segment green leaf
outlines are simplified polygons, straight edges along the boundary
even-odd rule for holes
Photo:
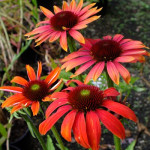
[[[135,144],[136,144],[136,140],[135,140],[132,142],[131,143],[125,150],[134,150]]]
[[[7,139],[5,137],[1,137],[0,140],[0,148],[1,146],[5,141]]]
[[[55,148],[51,138],[48,134],[47,137],[47,145],[46,143],[47,147],[47,150],[55,150]]]
[[[7,132],[4,126],[0,123],[0,132],[3,137],[7,138]]]

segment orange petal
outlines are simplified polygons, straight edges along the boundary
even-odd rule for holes
[[[40,6],[40,8],[44,15],[50,19],[50,18],[54,16],[54,14],[50,11],[44,7],[42,6]]]
[[[51,91],[52,91],[58,88],[62,82],[64,80],[62,79],[60,80],[58,81],[60,82],[56,82],[58,83],[54,85],[50,90]]]
[[[33,116],[37,115],[39,111],[40,105],[39,101],[34,101],[31,106],[31,109],[33,113]]]
[[[45,82],[49,84],[51,84],[55,82],[58,78],[61,71],[60,67],[55,68],[47,77],[46,76]]]
[[[66,31],[64,31],[61,33],[60,40],[60,44],[62,48],[66,51],[67,51],[67,36]]]
[[[13,82],[21,85],[26,86],[28,82],[28,81],[23,78],[19,76],[15,76],[11,81],[11,84]]]
[[[55,14],[56,14],[62,11],[59,7],[55,6],[53,6]]]
[[[83,5],[83,0],[80,0],[80,1],[75,11],[73,12],[78,13],[80,11]]]
[[[76,3],[75,0],[72,0],[70,4],[70,7],[72,11],[75,11],[76,7]]]
[[[22,93],[23,89],[24,88],[19,87],[7,86],[2,86],[4,87],[0,87],[0,90],[9,92],[18,93]]]
[[[42,63],[40,62],[38,62],[38,66],[37,75],[37,79],[41,79],[40,78],[42,71]]]
[[[34,70],[30,65],[26,65],[26,68],[29,80],[35,80],[36,78],[36,76]]]
[[[63,1],[62,9],[65,11],[70,10],[70,9],[67,2],[65,1]]]
[[[116,67],[113,62],[109,61],[108,63],[107,61],[107,71],[110,77],[114,83],[118,85],[119,83],[119,73]]]
[[[81,43],[85,44],[85,40],[82,34],[79,32],[75,30],[71,29],[69,32],[70,35],[76,40]]]
[[[17,105],[16,107],[15,105],[11,111],[11,114],[23,108],[23,106],[21,105]]]

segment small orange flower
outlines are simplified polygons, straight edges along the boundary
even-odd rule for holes
[[[87,25],[95,20],[96,20],[101,16],[92,16],[97,13],[102,9],[97,9],[97,7],[91,8],[96,4],[94,3],[93,3],[87,6],[82,9],[83,4],[83,0],[80,0],[79,4],[77,5],[75,1],[76,0],[72,0],[72,1],[69,5],[67,2],[63,1],[63,4],[62,9],[61,9],[56,6],[54,6],[54,14],[50,11],[42,6],[40,7],[45,16],[49,19],[48,20],[39,22],[38,25],[43,24],[47,24],[42,26],[41,26],[26,34],[25,35],[31,37],[30,38],[27,39],[36,39],[37,44],[36,46],[40,45],[40,44],[48,39],[49,39],[49,42],[52,42],[60,38],[60,44],[62,48],[66,51],[67,51],[67,33],[75,39],[81,43],[85,43],[84,37],[83,37],[81,33],[77,31],[87,27]],[[32,37],[29,36],[35,35]]]
[[[60,85],[61,81],[61,80],[55,85],[52,88],[51,86],[58,78],[58,77],[60,73],[60,68],[58,67],[51,72],[46,78],[45,80],[41,80],[40,78],[42,70],[42,66],[41,62],[38,62],[38,66],[37,77],[32,67],[28,65],[26,65],[27,74],[28,74],[29,81],[19,76],[14,77],[11,81],[12,82],[16,83],[23,86],[24,87],[6,86],[0,87],[0,90],[16,93],[5,100],[2,105],[2,108],[7,107],[11,107],[12,105],[13,109],[11,110],[11,114],[12,113],[25,107],[27,107],[31,105],[31,109],[33,113],[33,115],[37,115],[38,112],[40,107],[40,102],[43,101],[47,101],[49,96],[50,96],[50,92],[57,88]]]
[[[71,76],[74,77],[80,74],[86,70],[90,67],[93,66],[91,70],[88,74],[85,80],[85,84],[86,83],[90,82],[88,81],[93,78],[95,82],[106,66],[106,68],[108,73],[110,77],[114,83],[119,84],[119,74],[122,76],[126,83],[130,83],[130,74],[128,70],[123,66],[119,63],[131,63],[136,62],[138,61],[143,62],[145,59],[143,55],[150,55],[146,50],[144,50],[145,47],[143,43],[139,41],[135,41],[131,39],[123,39],[123,35],[119,34],[117,34],[113,37],[109,36],[104,36],[103,39],[86,39],[86,40],[85,44],[81,44],[82,48],[77,51],[70,54],[63,59],[62,62],[66,62],[62,65],[62,69],[66,68],[66,72],[77,66],[82,65],[77,71],[76,69],[75,75]]]
[[[115,113],[120,115],[135,122],[138,121],[134,113],[131,109],[124,105],[114,101],[109,98],[119,96],[119,94],[114,88],[109,88],[103,91],[98,88],[98,87],[90,85],[83,84],[83,83],[77,80],[72,80],[79,85],[75,87],[69,87],[60,92],[53,93],[50,97],[56,100],[50,104],[46,111],[46,120],[41,123],[39,127],[40,134],[46,134],[51,128],[58,120],[60,118],[65,114],[66,114],[62,123],[61,128],[61,134],[67,141],[71,142],[71,132],[73,129],[73,133],[76,140],[80,145],[86,148],[92,148],[92,150],[99,150],[99,147],[101,135],[101,127],[100,120],[104,124],[107,129],[120,138],[123,139],[125,138],[125,130],[122,124],[113,114]]]

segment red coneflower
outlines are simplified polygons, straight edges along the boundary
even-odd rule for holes
[[[62,48],[66,51],[67,51],[67,33],[75,39],[81,43],[85,43],[84,37],[83,37],[81,33],[77,31],[87,27],[87,23],[88,24],[93,21],[98,19],[101,16],[92,16],[97,13],[102,9],[97,9],[97,7],[93,8],[92,7],[96,4],[94,3],[93,3],[87,6],[82,9],[83,4],[83,0],[80,0],[79,4],[77,5],[75,1],[76,0],[72,0],[72,1],[69,5],[67,2],[63,1],[63,4],[62,9],[61,9],[56,6],[54,6],[54,14],[50,11],[42,6],[40,7],[45,16],[49,19],[48,20],[39,22],[38,25],[43,24],[48,24],[37,28],[30,32],[25,35],[26,36],[30,36],[34,35],[34,36],[27,39],[36,39],[37,44],[36,46],[40,45],[43,42],[48,39],[49,39],[49,42],[52,42],[60,38],[60,44]]]
[[[66,72],[77,66],[82,65],[75,73],[72,77],[79,75],[93,65],[95,65],[93,67],[88,74],[85,80],[85,84],[86,83],[90,82],[88,81],[93,78],[95,82],[104,69],[106,64],[106,68],[109,75],[112,80],[117,84],[119,84],[119,73],[128,84],[130,81],[130,74],[127,69],[120,64],[120,62],[123,63],[129,62],[128,63],[139,61],[142,62],[146,59],[141,55],[149,55],[149,54],[146,50],[142,49],[146,47],[144,45],[142,42],[129,39],[123,39],[123,35],[119,34],[117,34],[113,37],[109,36],[104,36],[103,39],[86,39],[86,40],[85,44],[81,44],[82,46],[83,47],[76,52],[74,52],[67,56],[62,60],[62,62],[66,62],[62,65],[62,69],[66,68]]]
[[[113,96],[114,98],[120,94],[113,88],[109,88],[103,91],[101,91],[98,87],[90,85],[83,84],[83,83],[77,80],[72,80],[79,85],[75,87],[69,87],[60,92],[53,93],[50,97],[56,100],[50,104],[46,111],[46,120],[41,123],[39,127],[40,134],[46,134],[57,121],[61,117],[66,113],[69,113],[65,117],[62,124],[61,129],[61,134],[67,141],[71,141],[71,130],[73,130],[74,136],[77,142],[81,145],[86,148],[92,148],[92,150],[98,150],[99,148],[101,133],[101,128],[100,121],[105,125],[107,129],[120,138],[123,139],[125,138],[125,130],[122,124],[110,111],[120,115],[131,120],[135,121],[136,123],[137,119],[133,111],[126,106],[117,102],[115,102],[109,98]]]
[[[31,105],[31,110],[32,108],[33,115],[37,115],[38,112],[40,107],[40,102],[45,101],[47,101],[51,91],[52,91],[58,87],[60,85],[61,81],[61,80],[55,85],[52,87],[51,87],[53,83],[57,80],[60,73],[60,68],[58,67],[51,72],[46,78],[45,80],[41,80],[40,78],[42,70],[42,66],[41,62],[38,62],[38,66],[37,77],[32,67],[28,65],[26,65],[27,74],[28,74],[29,81],[28,81],[23,78],[19,76],[14,77],[11,81],[12,82],[16,83],[23,86],[24,87],[6,86],[0,87],[0,90],[16,93],[16,94],[11,96],[4,101],[2,105],[2,108],[7,107],[13,107],[12,111],[11,109],[11,113],[12,113],[25,107],[27,107]]]

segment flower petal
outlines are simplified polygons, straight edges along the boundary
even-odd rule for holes
[[[22,93],[23,89],[24,88],[19,87],[7,86],[2,86],[4,87],[0,87],[0,90],[9,92],[18,93]]]
[[[132,56],[120,56],[122,57],[118,57],[113,61],[120,62],[131,62],[136,59]]]
[[[115,65],[117,69],[127,84],[129,84],[129,83],[131,79],[131,77],[129,71],[123,66],[119,63],[118,62],[114,62]]]
[[[40,62],[38,62],[38,66],[37,75],[37,79],[40,79],[42,71],[42,63]]]
[[[54,42],[55,41],[60,37],[61,33],[62,32],[57,31],[55,33],[54,31],[51,35],[51,39],[50,37],[49,42]]]
[[[61,126],[61,134],[63,137],[65,139],[70,142],[71,142],[71,131],[75,118],[77,111],[75,110],[73,110],[67,114],[64,119]]]
[[[36,80],[36,75],[34,70],[30,65],[26,65],[26,68],[29,80],[31,81],[32,80]]]
[[[74,13],[78,14],[78,11],[79,13],[82,8],[83,4],[83,0],[80,0],[78,5],[75,11],[74,12]]]
[[[70,9],[70,7],[69,7],[67,2],[65,1],[63,1],[62,10],[67,11],[71,10]]]
[[[93,150],[99,150],[100,139],[101,135],[101,127],[98,116],[97,115],[94,111],[88,111],[86,115],[86,122],[87,132],[89,143],[92,149]]]
[[[64,31],[61,33],[60,40],[60,44],[62,48],[63,48],[66,52],[68,48],[67,47],[67,36],[66,31]]]
[[[114,134],[120,138],[123,139],[125,138],[125,130],[121,122],[113,115],[107,111],[101,109],[97,109],[96,112],[98,116],[101,121],[106,127],[106,128],[112,132]]]
[[[26,86],[28,82],[28,81],[23,78],[19,76],[15,76],[11,81],[12,84],[13,82],[21,85]]]
[[[55,113],[44,121],[39,125],[39,132],[43,135],[45,135],[57,121],[60,117],[61,117],[67,112],[71,109],[71,106],[67,105],[68,106],[63,106],[58,109],[56,113]]]
[[[84,44],[85,42],[85,40],[82,34],[79,32],[75,30],[71,29],[69,32],[69,33],[73,38],[79,42]]]
[[[120,34],[116,34],[113,38],[114,41],[119,42],[122,40],[124,36]]]
[[[44,15],[50,19],[50,18],[54,16],[54,14],[50,11],[44,7],[42,6],[40,6],[40,8]]]
[[[121,94],[113,87],[112,87],[110,88],[109,88],[105,90],[104,91],[104,96],[107,96],[105,97],[110,96],[117,96]]]
[[[51,103],[48,107],[45,114],[46,118],[48,118],[54,110],[63,105],[67,104],[68,102],[68,100],[60,97],[60,98]]]
[[[124,105],[117,102],[115,102],[111,100],[104,100],[102,104],[102,106],[103,106],[116,113],[122,116],[135,122],[137,122],[137,119],[135,114],[131,109]]]
[[[119,83],[119,73],[113,62],[109,61],[108,63],[107,61],[107,71],[110,77],[114,83],[118,85]]]
[[[39,101],[34,101],[33,103],[32,101],[31,109],[33,113],[33,116],[37,115],[39,111],[40,107],[40,105]]]
[[[55,14],[56,14],[62,11],[59,7],[55,6],[53,6]]]
[[[84,114],[83,112],[78,112],[75,119],[73,127],[73,131],[75,139],[79,144],[86,148],[90,148],[90,147],[87,136],[86,124]]]
[[[55,82],[58,78],[61,71],[60,67],[55,68],[52,72],[51,70],[50,74],[46,77],[45,82],[48,83],[50,85]]]

